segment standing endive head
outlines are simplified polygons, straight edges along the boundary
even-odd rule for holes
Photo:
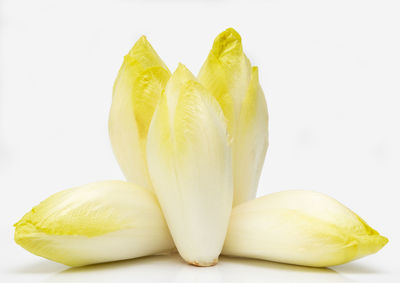
[[[232,205],[232,172],[231,149],[225,120],[220,107],[213,97],[194,77],[181,63],[167,84],[165,92],[155,113],[148,133],[147,158],[152,182],[175,243],[182,257],[191,264],[204,266],[216,264],[225,236]]]
[[[170,76],[169,70],[143,35],[136,43],[130,51],[125,57],[114,86],[112,103],[109,120],[109,131],[111,143],[117,160],[124,174],[128,181],[132,181],[146,188],[151,188],[151,183],[148,175],[146,158],[145,154],[146,140],[149,126],[155,109],[159,101],[162,92]]]
[[[217,36],[210,52],[198,75],[199,81],[209,90],[219,103],[227,120],[229,131],[233,138],[233,159],[234,181],[234,206],[255,197],[258,184],[268,145],[268,113],[264,95],[258,80],[258,68],[252,66],[243,51],[241,37],[234,29],[230,28]]]
[[[155,196],[147,190],[130,183],[119,181],[102,181],[62,191],[51,196],[36,206],[21,219],[15,226],[15,241],[25,249],[37,255],[71,266],[77,266],[126,259],[155,254],[173,249],[174,245]]]

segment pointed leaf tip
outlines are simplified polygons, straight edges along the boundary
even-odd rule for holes
[[[380,235],[356,214],[339,202],[328,196],[317,192],[300,190],[291,190],[271,194],[244,203],[235,207],[232,212],[228,233],[225,241],[223,253],[225,255],[255,258],[299,265],[319,267],[325,267],[342,264],[377,252],[388,242],[387,238]]]
[[[16,225],[14,237],[16,243],[33,254],[61,263],[72,266],[78,266],[126,259],[150,255],[168,251],[172,249],[174,245],[155,196],[146,190],[131,183],[120,181],[102,181],[81,186],[59,192],[51,196],[35,207],[22,218]]]
[[[180,63],[179,62],[178,66],[174,72],[174,76],[186,74],[189,75],[195,79],[194,75],[192,73],[184,64]]]
[[[147,158],[151,180],[178,250],[182,257],[189,263],[204,266],[214,265],[217,259],[222,247],[232,206],[232,175],[231,150],[226,133],[226,124],[220,108],[215,100],[183,64],[179,64],[169,81],[165,90],[166,102],[160,103],[151,123],[147,140]]]
[[[259,83],[259,70],[257,66],[253,66],[251,72],[252,70],[251,78],[255,81],[253,82]]]
[[[181,87],[189,81],[197,81],[197,80],[190,70],[184,65],[181,63],[179,63],[177,68],[176,68],[169,81],[167,84],[165,92],[166,92],[167,97],[175,96],[179,96],[180,92],[176,90],[183,88]]]
[[[155,109],[158,103],[160,95],[163,91],[171,75],[168,68],[147,40],[145,36],[141,36],[125,57],[115,82],[113,92],[113,98],[110,112],[109,125],[110,138],[115,156],[123,172],[127,179],[151,190],[152,186],[148,175],[145,155],[145,140],[147,135],[147,131]]]
[[[134,47],[140,45],[148,45],[150,44],[145,35],[142,35],[136,42],[134,46]]]
[[[214,41],[213,45],[212,50],[214,54],[217,58],[222,57],[226,54],[232,52],[239,53],[243,53],[241,38],[240,34],[232,28],[228,28],[223,32],[218,35]]]

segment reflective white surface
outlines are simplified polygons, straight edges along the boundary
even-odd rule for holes
[[[390,275],[385,270],[375,266],[371,267],[371,263],[354,262],[349,264],[332,268],[310,268],[256,260],[222,257],[218,265],[207,268],[199,268],[185,264],[176,254],[169,256],[156,256],[77,268],[67,268],[58,264],[38,259],[29,263],[17,265],[3,274],[5,282],[39,282],[43,283],[56,282],[95,282],[99,283],[116,281],[121,282],[168,282],[179,283],[194,282],[198,283],[259,282],[303,282],[307,283],[328,282],[376,282],[385,280],[381,282],[397,282],[393,279],[400,273]]]
[[[0,282],[11,282],[281,282],[399,282],[400,274],[400,230],[399,226],[400,168],[400,82],[400,2],[396,0],[340,0],[334,1],[304,0],[184,1],[86,0],[55,1],[51,0],[0,0],[0,190]],[[185,265],[178,257],[153,257],[73,269],[31,255],[13,242],[13,224],[35,205],[59,190],[99,180],[123,178],[111,150],[106,129],[113,82],[124,56],[143,33],[172,70],[181,62],[197,73],[218,33],[231,25],[242,34],[245,51],[254,65],[259,66],[261,83],[266,94],[270,117],[270,146],[260,182],[258,195],[289,189],[308,189],[320,191],[337,199],[356,212],[391,241],[379,253],[352,263],[328,269],[312,269],[253,260],[222,258],[217,266],[210,268],[197,268]]]

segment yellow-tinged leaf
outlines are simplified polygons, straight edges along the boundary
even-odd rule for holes
[[[246,93],[250,79],[251,71],[251,66],[249,61],[243,52],[240,35],[233,29],[229,28],[217,36],[215,40],[212,48],[208,56],[199,73],[199,81],[212,93],[219,103],[224,113],[228,120],[228,127],[232,133],[234,133],[242,101]]]
[[[265,99],[258,80],[258,72],[257,68],[252,67],[243,50],[241,37],[234,29],[229,28],[217,36],[211,50],[198,75],[199,81],[209,90],[219,103],[227,120],[228,128],[233,140],[234,195],[233,205],[239,204],[255,197],[260,175],[268,145],[268,114]]]
[[[66,265],[75,266],[125,259],[149,255],[171,250],[174,246],[167,227],[155,196],[150,192],[133,184],[121,181],[103,181],[65,190],[53,195],[36,206],[21,219],[15,226],[15,242],[32,253]]]
[[[109,127],[110,138],[116,158],[127,180],[132,181],[146,188],[152,188],[147,169],[147,163],[145,153],[146,141],[148,129],[155,109],[167,82],[170,76],[170,72],[144,36],[139,39],[131,50],[125,57],[114,86],[112,104],[110,112]]]
[[[150,176],[175,243],[179,252],[184,259],[191,264],[206,266],[216,264],[225,236],[232,204],[232,171],[230,143],[223,114],[217,102],[183,65],[179,65],[168,83],[165,93],[156,111],[149,130],[147,149],[147,154]]]
[[[161,67],[152,67],[142,72],[140,76],[137,79],[132,90],[133,105],[133,109],[138,127],[139,136],[144,152],[148,129],[156,107],[159,101],[161,93],[162,93],[170,77],[170,73],[165,69]]]
[[[247,92],[242,104],[238,126],[237,128],[234,155],[234,159],[236,162],[234,168],[234,177],[235,191],[234,206],[247,200],[255,198],[259,180],[263,166],[266,153],[268,146],[268,112],[264,94],[260,86],[258,78],[258,68],[253,66],[251,78]]]
[[[223,254],[227,255],[262,259],[286,263],[309,266],[323,267],[342,264],[376,252],[386,244],[388,240],[366,224],[360,217],[337,201],[323,194],[310,191],[294,190],[275,193],[249,201],[238,206],[233,209],[226,240],[224,245]]]

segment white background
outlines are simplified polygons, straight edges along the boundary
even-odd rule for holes
[[[147,282],[400,282],[400,264],[397,256],[400,251],[399,206],[400,174],[400,1],[320,1],[127,1],[30,1],[0,0],[0,221],[0,272],[5,282]],[[36,204],[59,190],[98,180],[123,178],[112,153],[108,138],[107,123],[113,82],[124,56],[139,37],[144,33],[172,71],[180,61],[197,73],[217,34],[232,25],[242,36],[245,51],[254,65],[259,66],[261,83],[266,94],[270,115],[270,146],[260,183],[259,195],[287,189],[311,189],[329,194],[350,207],[381,233],[391,240],[379,253],[352,263],[328,269],[305,268],[253,260],[222,258],[215,268],[196,268],[183,264],[178,257],[152,257],[76,269],[72,269],[29,254],[13,242],[13,224]]]

